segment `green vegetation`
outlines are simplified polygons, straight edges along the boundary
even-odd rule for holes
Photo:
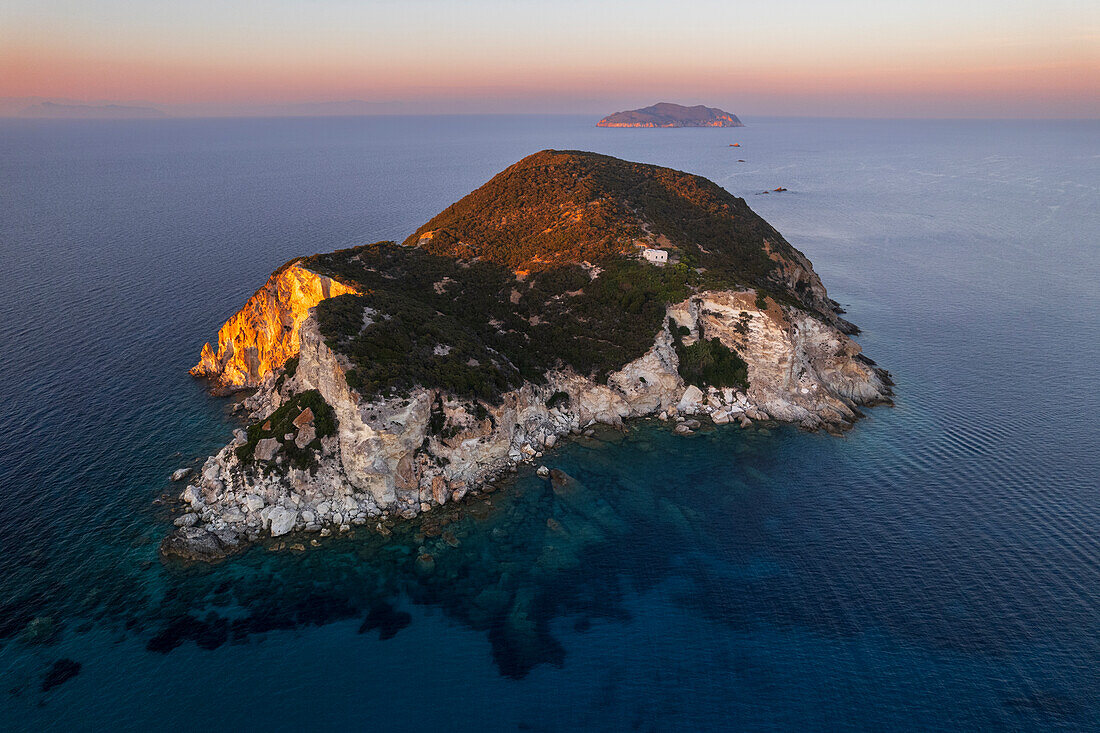
[[[721,280],[764,285],[774,280],[776,264],[762,245],[765,239],[780,256],[794,251],[790,244],[742,200],[704,177],[593,153],[551,150],[529,155],[429,221],[405,241],[434,253],[489,260],[519,270],[542,270],[554,265],[586,261],[597,263],[617,255],[634,253],[639,240],[670,249]]]
[[[794,250],[775,229],[750,209],[746,202],[705,178],[670,169],[587,152],[546,150],[524,158],[419,228],[405,243],[437,254],[489,260],[514,269],[537,270],[584,261],[599,263],[613,256],[636,253],[636,244],[642,241],[670,249],[691,267],[703,267],[716,282],[766,286],[782,282],[764,244],[766,239],[777,256],[793,256]]]
[[[445,426],[446,420],[442,399],[437,396],[436,400],[432,405],[429,418],[429,434],[434,435],[440,435],[443,431]]]
[[[689,345],[684,345],[683,337],[690,335],[690,329],[679,325],[670,317],[668,324],[678,357],[678,371],[686,383],[694,385],[702,389],[712,386],[716,388],[731,387],[745,389],[749,387],[747,364],[736,351],[725,346],[718,338],[700,339]],[[738,330],[743,326],[747,332],[746,313],[742,312]]]
[[[285,457],[284,470],[289,467],[312,470],[316,468],[316,452],[321,449],[320,439],[335,434],[337,426],[335,412],[316,389],[295,394],[264,421],[255,423],[247,428],[247,441],[236,449],[237,456],[244,464],[252,461],[257,443],[264,438],[274,438],[281,444],[281,452]],[[298,448],[293,439],[287,441],[284,436],[298,432],[293,422],[308,407],[313,413],[313,423],[316,433],[315,439],[304,448]],[[273,461],[265,470],[276,470]]]
[[[679,358],[679,372],[684,381],[703,389],[712,386],[717,388],[728,387],[748,389],[748,377],[747,364],[736,351],[729,349],[717,337],[705,340],[701,339],[687,347],[679,343],[676,348]]]
[[[544,151],[520,161],[428,222],[400,246],[388,241],[304,259],[301,265],[355,286],[362,294],[325,299],[315,310],[325,342],[351,359],[348,383],[365,397],[405,395],[422,385],[481,403],[496,404],[502,394],[526,381],[541,383],[547,370],[566,366],[600,381],[650,348],[669,303],[679,302],[700,289],[750,286],[786,302],[800,302],[801,294],[784,288],[779,259],[796,252],[741,200],[703,177],[589,153]],[[711,384],[744,382],[743,363],[735,353],[703,345],[685,351],[697,378]],[[668,248],[674,263],[658,268],[637,258],[639,243]]]
[[[512,271],[490,262],[466,262],[387,242],[311,257],[302,264],[356,286],[364,295],[346,295],[321,301],[315,312],[325,341],[351,359],[354,369],[348,373],[348,384],[364,395],[399,396],[418,386],[436,387],[459,396],[496,404],[501,394],[527,381],[541,383],[547,370],[565,365],[601,380],[614,370],[645,353],[661,325],[666,305],[687,298],[698,275],[686,266],[655,267],[633,259],[608,260],[595,280],[583,267],[572,265],[543,270],[520,282]]]
[[[569,394],[563,391],[555,391],[545,402],[547,409],[553,409],[560,405],[568,405],[570,401],[570,397]]]

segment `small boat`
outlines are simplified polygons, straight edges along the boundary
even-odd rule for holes
[[[740,143],[733,143],[728,145],[730,146],[728,147],[740,147]]]

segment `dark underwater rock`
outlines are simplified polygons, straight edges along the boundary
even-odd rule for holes
[[[403,611],[397,611],[389,603],[381,602],[372,606],[366,618],[360,627],[359,633],[365,633],[379,628],[379,639],[384,640],[390,639],[410,624],[412,619],[411,615]]]
[[[232,530],[211,530],[195,527],[182,527],[165,538],[160,547],[160,552],[163,558],[174,558],[189,562],[211,562],[219,560],[241,550],[243,544],[240,535]]]
[[[43,678],[41,686],[41,690],[45,692],[66,682],[81,672],[82,664],[66,657],[54,662]]]

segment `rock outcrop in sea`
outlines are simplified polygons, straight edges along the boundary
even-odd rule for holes
[[[708,268],[684,263],[731,264],[714,256],[720,242],[676,241],[672,230],[642,216],[642,231],[627,230],[628,253],[640,244],[663,244],[680,262],[663,271],[623,253],[621,242],[609,242],[606,260],[538,274],[494,266],[479,271],[476,259],[491,256],[493,234],[478,229],[481,254],[469,259],[424,254],[418,249],[384,244],[296,261],[275,274],[221,330],[217,353],[207,344],[195,373],[210,377],[214,388],[257,386],[244,403],[252,424],[204,464],[197,480],[179,495],[186,508],[161,548],[167,556],[212,561],[260,538],[298,532],[329,533],[418,515],[475,493],[520,462],[532,462],[566,436],[640,417],[658,417],[687,435],[704,421],[743,427],[767,420],[795,423],[807,429],[841,429],[859,418],[859,407],[890,401],[889,375],[862,354],[808,261],[737,199],[716,193],[747,237],[756,237],[765,286],[706,287]],[[542,322],[536,313],[576,320],[597,349],[614,331],[591,320],[596,306],[579,306],[619,268],[629,276],[609,281],[612,302],[636,308],[636,283],[643,275],[684,296],[638,307],[645,317],[625,312],[613,317],[638,326],[628,336],[650,334],[630,359],[607,370],[581,368],[561,357],[536,365],[515,363],[538,354],[539,339],[552,339],[556,326]],[[432,362],[411,384],[377,366],[388,358],[388,343],[356,340],[400,321],[401,303],[377,291],[390,280],[411,291],[417,286],[390,263],[414,257],[418,267],[448,266],[450,275],[427,277],[423,299],[439,297],[433,309],[446,308],[452,292],[473,335],[429,329],[427,349],[415,363]],[[570,166],[604,175],[635,170],[613,159],[572,153],[532,156],[541,171],[565,172],[569,196],[575,191]],[[499,306],[498,291],[523,318],[512,324],[474,317],[473,283]],[[433,232],[445,231],[468,256],[476,234],[462,218],[463,202],[448,210],[453,220],[431,222]],[[494,393],[468,384],[482,375],[486,359],[497,365],[488,374],[504,373]],[[513,218],[533,209],[529,200],[521,208],[506,202]],[[523,267],[545,257],[527,249]],[[538,291],[535,316],[523,310]],[[497,204],[503,195],[499,186],[488,188]],[[668,169],[642,170],[660,179]],[[608,349],[609,364],[624,350]],[[564,279],[556,290],[543,283]],[[676,290],[669,284],[700,283]],[[415,338],[403,347],[417,350]]]

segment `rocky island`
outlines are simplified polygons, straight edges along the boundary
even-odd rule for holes
[[[662,102],[651,106],[635,110],[618,112],[601,119],[596,125],[600,127],[644,127],[648,128],[659,127],[669,128],[674,127],[745,127],[737,116],[719,109],[698,105],[689,107],[667,102]]]
[[[297,532],[332,533],[358,524],[377,528],[463,499],[522,462],[531,462],[565,436],[639,417],[658,416],[687,436],[704,420],[746,428],[763,419],[795,423],[807,429],[841,429],[858,419],[860,406],[890,401],[890,376],[864,356],[807,258],[739,199],[707,179],[674,170],[583,152],[546,150],[523,159],[435,217],[401,243],[383,242],[294,260],[282,266],[219,331],[217,345],[207,344],[192,372],[220,391],[256,389],[244,402],[251,419],[217,455],[210,457],[180,497],[186,509],[161,547],[164,555],[204,561],[217,559],[259,538]]]

